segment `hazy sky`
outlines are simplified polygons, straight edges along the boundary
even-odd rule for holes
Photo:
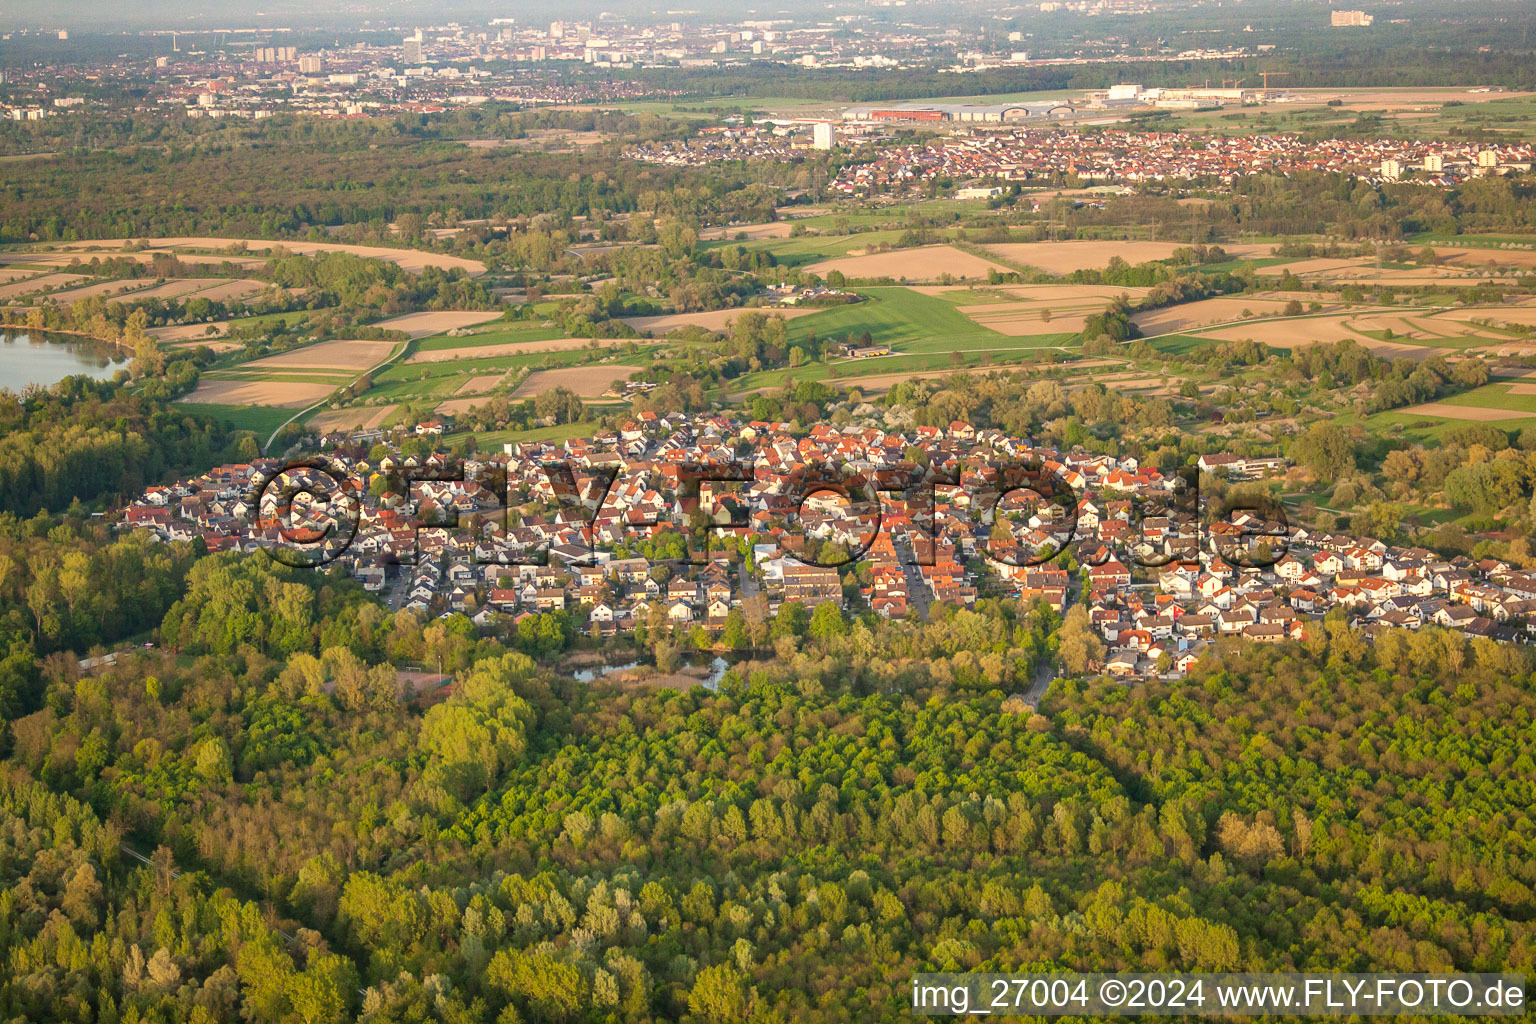
[[[60,28],[117,31],[127,28],[216,27],[245,28],[266,25],[348,25],[483,20],[493,17],[512,17],[529,24],[542,24],[559,17],[591,17],[604,10],[627,15],[682,8],[723,13],[742,12],[749,6],[768,7],[717,0],[562,0],[557,4],[531,0],[248,0],[0,0],[0,25],[8,30]],[[778,1],[771,8],[808,8],[804,0]]]

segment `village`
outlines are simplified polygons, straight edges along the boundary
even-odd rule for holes
[[[1214,135],[1108,129],[1090,132],[1040,128],[959,128],[953,136],[881,147],[872,160],[844,167],[829,187],[845,197],[922,190],[938,179],[1001,184],[1031,180],[1072,177],[1085,182],[1132,185],[1143,182],[1210,181],[1228,185],[1240,177],[1256,174],[1295,174],[1301,172],[1348,172],[1373,180],[1416,180],[1428,186],[1448,187],[1473,177],[1530,170],[1534,149],[1527,142],[1498,145],[1452,141],[1408,142],[1391,139],[1307,139],[1291,134]]]
[[[1373,539],[1284,527],[1238,511],[1202,530],[1170,513],[1185,476],[1082,450],[1060,452],[962,422],[901,432],[821,426],[796,434],[784,423],[646,413],[615,431],[559,443],[513,443],[496,455],[467,457],[456,472],[450,455],[402,456],[369,435],[344,439],[331,456],[358,511],[355,533],[335,561],[390,607],[441,616],[464,614],[487,633],[516,627],[523,618],[561,611],[592,638],[630,633],[638,627],[719,630],[744,603],[763,616],[790,602],[889,617],[928,616],[935,605],[971,606],[987,597],[1044,603],[1059,613],[1081,602],[1106,647],[1102,671],[1120,677],[1181,674],[1220,636],[1261,643],[1303,639],[1335,608],[1360,630],[1441,626],[1475,637],[1522,643],[1536,612],[1536,574],[1494,559],[1444,558],[1426,549],[1392,547]],[[271,483],[285,464],[265,460],[219,468],[176,485],[151,487],[124,511],[121,527],[147,530],[162,541],[201,539],[210,552],[281,548],[301,506],[285,509]],[[808,468],[829,463],[868,477],[910,466],[914,455],[954,471],[955,484],[935,484],[926,496],[882,494],[876,509],[804,480]],[[1056,504],[997,491],[997,467],[1032,461],[1070,487],[1071,501]],[[1194,468],[1235,482],[1284,473],[1285,459],[1212,454]],[[741,483],[695,482],[691,498],[683,481],[700,466],[736,467]],[[712,527],[708,551],[691,550],[682,526],[701,513]],[[378,482],[403,471],[416,479],[407,501]],[[1057,565],[1068,520],[1076,571]],[[434,434],[450,426],[439,422],[417,429]]]

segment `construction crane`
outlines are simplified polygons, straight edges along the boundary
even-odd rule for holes
[[[1221,84],[1223,88],[1236,88],[1242,85],[1242,83],[1246,81],[1246,77],[1241,79],[1233,79],[1229,80],[1225,79],[1221,80]]]
[[[1268,91],[1268,85],[1267,81],[1269,77],[1283,77],[1290,73],[1281,71],[1279,72],[1265,71],[1260,73],[1263,80],[1263,87],[1266,92]]]

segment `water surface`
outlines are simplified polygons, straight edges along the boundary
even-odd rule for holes
[[[47,388],[72,375],[85,375],[97,380],[109,380],[116,371],[128,367],[128,358],[116,347],[89,339],[11,329],[0,330],[0,388],[20,394],[31,384]]]

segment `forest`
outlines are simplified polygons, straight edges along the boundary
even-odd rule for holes
[[[467,621],[385,613],[348,581],[223,554],[177,567],[181,597],[165,607],[161,647],[82,674],[70,659],[44,660],[28,702],[12,713],[0,778],[0,954],[11,967],[0,985],[0,1018],[9,1020],[406,1021],[884,1020],[901,1014],[907,976],[918,970],[1082,969],[1530,971],[1536,956],[1533,670],[1526,652],[1432,628],[1364,641],[1340,618],[1306,642],[1267,649],[1221,642],[1187,678],[1134,687],[1067,676],[1033,712],[1012,696],[1016,669],[1071,656],[1074,629],[1005,599],[919,621],[853,620],[833,628],[768,622],[774,655],[740,663],[715,690],[624,690],[575,683],[552,665],[475,636]],[[440,662],[457,680],[447,698],[400,699],[395,665]]]

